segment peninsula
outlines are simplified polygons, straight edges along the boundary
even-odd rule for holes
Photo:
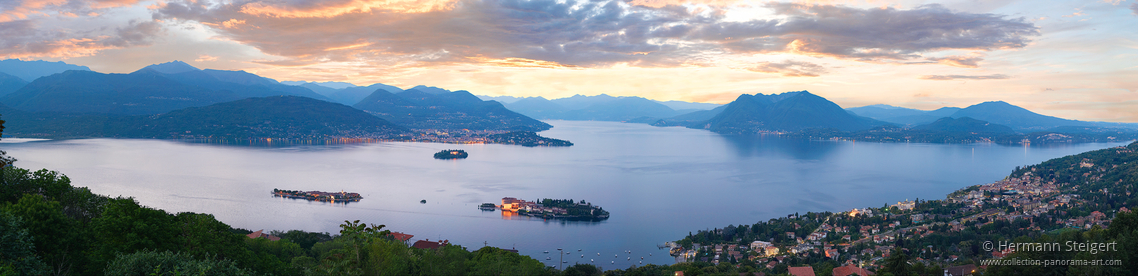
[[[286,190],[274,189],[272,194],[276,197],[298,199],[302,199],[312,201],[332,202],[333,203],[340,202],[344,203],[361,201],[362,197],[357,193],[350,193],[342,191],[338,193],[334,192],[308,191],[307,192],[294,190]]]
[[[595,206],[582,200],[578,202],[571,199],[543,199],[532,202],[510,197],[503,197],[501,205],[494,205],[491,203],[483,203],[479,208],[484,210],[494,208],[502,210],[504,212],[511,212],[520,215],[549,219],[572,220],[597,221],[605,220],[609,218],[609,213],[599,206]]]

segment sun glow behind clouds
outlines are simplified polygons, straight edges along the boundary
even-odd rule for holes
[[[807,89],[847,106],[882,103],[923,108],[967,105],[988,100],[1016,101],[1045,111],[1045,101],[1069,102],[1065,106],[1092,106],[1058,99],[1064,93],[1077,93],[1126,108],[1094,107],[1129,115],[1067,111],[1088,118],[1138,119],[1138,104],[1124,99],[1138,98],[1138,81],[1129,80],[1138,68],[1125,62],[1138,56],[1129,26],[1137,20],[1135,3],[1094,1],[1039,3],[1021,0],[980,3],[952,0],[940,4],[923,0],[774,2],[741,0],[678,1],[668,0],[601,1],[569,0],[297,0],[279,1],[167,0],[156,2],[129,0],[68,0],[81,6],[50,0],[13,2],[17,8],[0,11],[0,57],[64,59],[102,71],[129,72],[146,65],[179,59],[203,68],[245,70],[281,80],[342,81],[365,85],[378,82],[402,86],[427,85],[469,90],[477,94],[558,97],[606,93],[666,100],[728,102],[743,93],[774,93]]]

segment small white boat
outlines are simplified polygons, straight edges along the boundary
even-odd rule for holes
[[[551,257],[547,257],[547,260],[551,260]]]
[[[544,253],[549,253],[549,251],[544,251]]]

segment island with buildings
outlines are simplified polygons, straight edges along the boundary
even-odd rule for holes
[[[306,191],[288,190],[274,189],[272,193],[276,197],[296,199],[302,199],[312,201],[316,201],[336,203],[342,203],[357,202],[363,198],[359,193],[337,192]]]
[[[468,157],[468,153],[463,150],[442,150],[442,151],[435,153],[434,156],[435,159],[464,159]]]
[[[505,196],[501,201],[501,205],[495,205],[491,203],[484,203],[478,207],[484,210],[493,208],[519,215],[548,219],[569,220],[598,221],[609,219],[609,213],[602,208],[594,205],[583,200],[577,201],[570,199],[543,199],[536,201],[527,201]]]

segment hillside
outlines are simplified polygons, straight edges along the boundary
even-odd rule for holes
[[[932,123],[911,128],[911,130],[918,131],[945,132],[989,133],[995,134],[1000,133],[1015,133],[1011,128],[1003,125],[995,124],[984,121],[974,119],[967,117],[962,117],[954,119],[950,117],[944,117]]]
[[[394,94],[382,89],[377,89],[370,95],[352,106],[389,121],[414,129],[460,130],[464,129],[475,130],[536,131],[548,130],[552,126],[509,110],[496,101],[483,101],[466,91],[460,91],[437,94],[432,94],[413,89]]]
[[[18,77],[1,72],[0,73],[0,97],[9,94],[18,90],[28,84],[28,82]]]
[[[276,96],[260,98],[251,98],[199,107],[193,107],[156,115],[65,114],[12,111],[5,107],[0,107],[0,113],[9,110],[10,114],[4,114],[8,127],[5,134],[10,136],[36,138],[75,138],[98,137],[133,138],[256,138],[311,139],[343,137],[358,137],[377,138],[394,137],[406,132],[404,128],[348,106],[297,96]]]
[[[805,91],[766,95],[760,94],[752,95],[742,94],[734,101],[726,106],[721,113],[706,121],[688,126],[690,127],[707,129],[719,133],[741,134],[771,131],[796,131],[813,128],[832,129],[847,131],[863,130],[888,123],[854,115],[844,110],[834,103]]]

